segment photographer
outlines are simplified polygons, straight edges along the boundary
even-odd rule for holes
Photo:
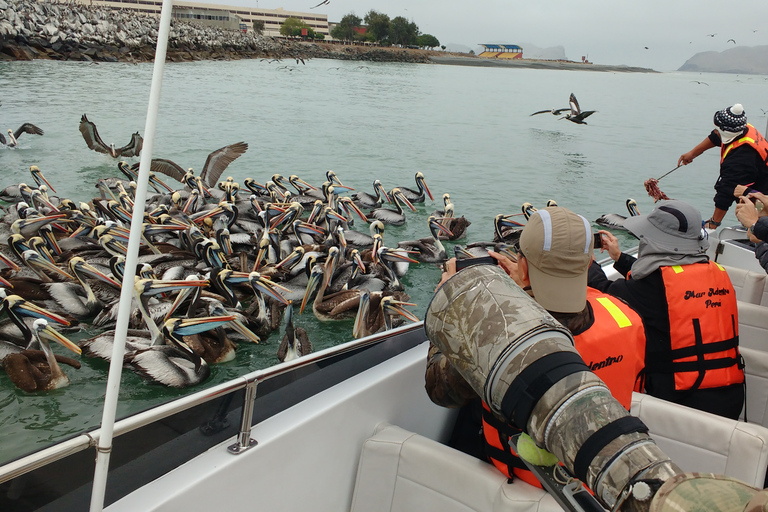
[[[748,237],[752,242],[757,244],[755,250],[756,257],[759,261],[761,266],[768,272],[768,244],[764,243],[768,240],[768,211],[765,206],[768,205],[768,197],[761,193],[757,192],[751,192],[746,198],[742,197],[736,207],[736,215],[738,219],[747,230]],[[762,207],[759,213],[754,201],[759,201]]]

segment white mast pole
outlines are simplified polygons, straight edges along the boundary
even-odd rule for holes
[[[151,160],[153,150],[159,104],[172,10],[173,0],[163,0],[160,19],[150,94],[144,134],[144,140],[128,245],[113,347],[108,377],[102,420],[97,449],[97,453],[90,508],[90,512],[99,512],[103,510],[112,444],[117,402],[118,398],[128,324],[130,316],[134,286],[134,277],[138,256]]]

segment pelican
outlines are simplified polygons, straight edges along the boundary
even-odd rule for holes
[[[173,318],[166,321],[163,328],[164,338],[172,344],[156,346],[138,350],[126,358],[125,362],[133,368],[139,376],[152,382],[175,388],[182,388],[198,384],[208,378],[210,374],[210,368],[206,362],[183,342],[182,337],[210,330],[234,320],[235,316],[218,316],[189,319],[183,319]]]
[[[373,209],[381,207],[385,199],[389,203],[392,203],[380,180],[376,179],[373,182],[373,187],[375,194],[375,196],[363,191],[357,192],[350,197],[357,207],[363,209]]]
[[[323,321],[337,320],[354,316],[356,312],[357,300],[360,290],[345,290],[326,296],[326,290],[330,282],[338,252],[337,247],[332,247],[329,251],[328,257],[324,265],[316,265],[312,268],[300,309],[300,313],[302,313],[312,293],[317,290],[313,305],[313,311],[318,320]]]
[[[417,172],[415,175],[415,179],[418,189],[419,190],[415,190],[404,187],[399,187],[404,197],[408,199],[412,203],[416,202],[420,203],[425,201],[425,192],[432,201],[433,197],[427,186],[423,173]],[[390,191],[390,195],[393,193],[394,189]]]
[[[514,221],[511,217],[518,214],[511,215],[497,214],[494,220],[494,233],[493,242],[500,242],[513,243],[519,240],[524,224]]]
[[[471,224],[471,222],[463,216],[457,218],[454,214],[454,207],[453,203],[448,203],[445,208],[446,213],[447,215],[440,220],[440,223],[450,231],[451,235],[441,233],[437,236],[441,240],[457,240],[464,237],[467,229]]]
[[[577,100],[574,94],[572,92],[569,99],[570,111],[571,112],[560,118],[561,119],[566,119],[577,124],[588,124],[583,120],[588,117],[597,111],[581,111]]]
[[[34,349],[8,355],[3,361],[6,372],[14,385],[26,392],[42,391],[56,389],[69,385],[69,379],[61,369],[55,356],[51,350],[47,340],[53,340],[79,355],[81,353],[80,348],[48,325],[47,321],[43,319],[36,319],[33,324],[32,333],[40,345],[43,357]],[[76,368],[80,368],[80,363],[69,358],[60,358],[62,361]]]
[[[18,144],[17,140],[22,133],[26,133],[38,135],[43,135],[44,131],[38,127],[30,123],[23,123],[15,132],[10,129],[7,130],[8,140],[0,133],[0,143],[9,147],[16,147]]]
[[[305,329],[293,326],[293,303],[289,301],[285,314],[285,333],[280,343],[277,354],[278,360],[283,362],[292,360],[312,352],[312,344]]]
[[[239,142],[218,149],[209,154],[198,178],[202,181],[201,185],[208,188],[214,187],[224,171],[232,162],[246,152],[248,148],[248,144],[244,142]],[[154,172],[167,175],[188,186],[192,189],[199,188],[189,183],[190,177],[195,178],[191,174],[190,169],[186,171],[173,161],[165,159],[152,159],[150,170]]]
[[[407,302],[408,296],[400,291],[393,294],[386,294],[382,292],[371,292],[363,290],[359,298],[358,312],[354,323],[353,336],[357,339],[393,328],[392,315],[401,315],[413,321],[418,321],[417,317],[401,306],[415,306],[415,304]]]
[[[450,237],[453,235],[446,227],[442,225],[438,219],[431,215],[428,220],[429,229],[432,236],[418,240],[398,242],[398,247],[411,251],[417,252],[413,259],[423,262],[431,263],[444,261],[446,258],[446,252],[445,248],[439,239],[439,234],[443,233]]]
[[[393,202],[397,210],[393,210],[386,208],[379,208],[372,211],[367,215],[368,218],[373,219],[380,220],[382,223],[397,226],[402,226],[406,221],[406,217],[401,202],[407,206],[413,211],[417,211],[411,203],[403,194],[403,193],[398,187],[389,192]]]
[[[88,120],[86,114],[83,114],[79,125],[79,129],[86,143],[90,149],[100,153],[107,154],[114,158],[139,156],[143,146],[143,140],[140,134],[136,132],[132,134],[130,142],[125,146],[118,148],[115,147],[114,142],[109,145],[105,144],[99,135],[95,124]]]
[[[609,214],[605,214],[598,218],[595,222],[598,225],[613,229],[624,229],[625,231],[624,223],[627,217],[618,214],[610,213]],[[639,215],[638,205],[634,199],[628,198],[625,203],[630,216],[635,216]]]
[[[47,285],[47,290],[62,309],[76,318],[81,319],[94,317],[106,307],[105,303],[97,297],[85,276],[89,276],[110,285],[112,291],[107,296],[113,300],[117,299],[121,285],[92,266],[87,263],[80,257],[74,257],[69,262],[69,268],[79,283],[51,283]]]

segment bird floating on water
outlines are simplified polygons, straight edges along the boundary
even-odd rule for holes
[[[82,114],[79,129],[85,141],[89,148],[97,152],[109,155],[114,158],[139,156],[143,146],[143,139],[138,131],[132,134],[130,142],[126,145],[117,149],[114,143],[106,144],[100,136],[94,123],[88,120],[86,114]]]
[[[17,140],[22,133],[26,133],[38,135],[43,135],[44,131],[33,124],[29,123],[25,123],[15,130],[15,132],[10,129],[7,130],[8,136],[8,140],[0,133],[0,143],[9,147],[16,147],[18,143]]]

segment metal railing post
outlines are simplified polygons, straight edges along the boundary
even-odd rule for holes
[[[258,379],[248,383],[245,389],[241,420],[240,429],[236,443],[227,447],[228,452],[237,455],[242,453],[252,447],[257,445],[257,441],[250,438],[252,417],[257,391]]]

